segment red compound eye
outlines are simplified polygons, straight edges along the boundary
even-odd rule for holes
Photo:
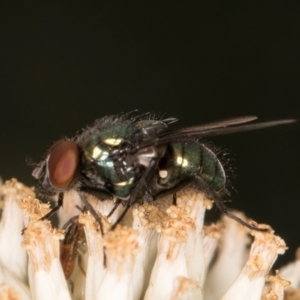
[[[49,178],[52,185],[57,188],[67,188],[74,178],[78,166],[79,160],[79,151],[78,147],[75,142],[69,141],[63,140],[65,141],[60,141],[55,144],[50,150],[49,155],[48,166]]]

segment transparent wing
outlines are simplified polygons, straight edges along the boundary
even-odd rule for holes
[[[231,134],[235,133],[255,130],[292,123],[297,121],[294,119],[289,119],[272,121],[249,124],[244,124],[254,120],[258,118],[251,116],[242,117],[229,119],[220,121],[197,126],[190,127],[174,130],[170,130],[164,131],[152,140],[147,140],[140,144],[137,149],[139,149],[153,145],[162,145],[167,143],[190,138],[201,138],[209,136],[213,136]]]
[[[165,142],[169,139],[173,140],[174,139],[188,137],[195,137],[202,138],[200,137],[210,136],[223,135],[241,132],[260,129],[281,125],[288,124],[295,122],[296,120],[289,119],[287,120],[281,120],[264,122],[251,124],[245,124],[241,125],[233,124],[238,126],[226,125],[222,125],[221,122],[219,126],[214,127],[200,126],[191,127],[174,132],[164,133],[164,135],[160,137],[160,142]]]

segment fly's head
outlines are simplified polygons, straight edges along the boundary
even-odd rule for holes
[[[37,180],[37,186],[36,184],[37,193],[48,196],[52,196],[60,192],[66,191],[73,187],[76,183],[77,176],[79,171],[80,159],[80,150],[78,146],[74,141],[70,140],[59,140],[50,148],[47,155],[45,159],[39,163],[37,167],[34,169],[32,174]]]

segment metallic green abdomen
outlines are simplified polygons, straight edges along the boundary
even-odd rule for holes
[[[201,177],[216,191],[218,191],[224,188],[226,183],[226,175],[222,165],[215,153],[205,146],[195,141],[184,142],[172,143],[167,151],[166,158],[160,165],[160,171],[159,169],[160,179],[159,184],[164,185],[173,186],[177,184],[180,180],[197,175]]]

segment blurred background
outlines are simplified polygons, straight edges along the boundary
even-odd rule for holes
[[[247,115],[257,115],[261,121],[289,118],[300,118],[300,73],[299,2],[274,1],[261,3],[254,1],[192,1],[136,1],[100,3],[96,1],[64,1],[58,5],[51,1],[34,2],[27,1],[22,4],[11,1],[0,6],[0,81],[1,125],[0,174],[4,180],[14,177],[29,185],[33,185],[32,169],[26,161],[38,162],[52,143],[64,136],[74,136],[78,130],[103,116],[138,109],[142,112],[155,111],[179,118],[182,126],[194,125],[226,118]],[[218,146],[229,150],[236,177],[232,180],[234,189],[229,206],[243,211],[259,222],[270,224],[289,246],[286,256],[280,257],[277,266],[293,259],[295,250],[300,244],[300,198],[299,191],[300,150],[299,123],[264,130],[212,138],[212,142]]]

